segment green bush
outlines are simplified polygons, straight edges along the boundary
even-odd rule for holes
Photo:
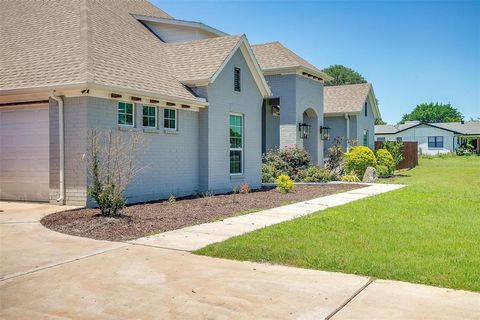
[[[360,179],[354,174],[344,174],[340,179],[340,181],[347,182],[360,182]]]
[[[267,183],[273,183],[278,175],[279,175],[276,169],[273,165],[263,164],[262,165],[262,182]]]
[[[283,173],[287,175],[294,180],[298,180],[298,173],[308,168],[311,164],[310,156],[306,150],[298,148],[283,148],[269,151],[263,155],[262,159],[262,163],[269,166],[274,166],[276,174]],[[265,178],[269,178],[268,174]]]
[[[383,166],[387,168],[387,176],[389,176],[393,175],[396,166],[395,161],[392,155],[388,150],[384,149],[378,149],[376,153],[377,161],[377,171],[379,171],[379,166]],[[379,176],[381,177],[380,173]],[[382,170],[384,170],[383,167]]]
[[[298,177],[299,181],[306,182],[326,182],[334,180],[334,178],[330,172],[317,166],[312,166],[299,173]]]
[[[363,146],[358,146],[350,149],[350,151],[344,154],[344,168],[345,172],[353,172],[358,177],[363,177],[365,171],[369,166],[376,167],[376,160],[375,155],[372,150],[367,147]]]
[[[403,146],[403,142],[391,141],[384,141],[382,145],[382,149],[385,149],[390,152],[395,162],[395,167],[397,167],[403,159],[403,152],[402,154]]]
[[[285,175],[280,175],[275,181],[275,182],[277,185],[276,190],[277,190],[282,193],[287,193],[292,189],[294,185],[293,182],[289,176]]]
[[[377,165],[376,170],[377,172],[377,176],[381,178],[387,178],[392,176],[392,174],[390,170],[387,166],[383,165]]]

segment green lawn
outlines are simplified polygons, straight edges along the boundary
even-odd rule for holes
[[[198,254],[242,260],[247,260],[366,275],[384,279],[394,279],[437,286],[480,291],[480,157],[448,157],[444,158],[421,159],[418,168],[402,172],[402,176],[390,181],[409,185],[402,189],[361,200],[342,206],[315,213],[306,217],[276,225],[230,239],[224,242],[209,246],[196,252]]]

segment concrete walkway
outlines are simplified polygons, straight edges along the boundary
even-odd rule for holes
[[[215,222],[202,224],[162,233],[130,241],[130,243],[146,245],[177,250],[192,251],[199,249],[213,243],[220,242],[232,237],[236,236],[262,228],[290,220],[332,207],[342,205],[353,201],[398,189],[404,187],[404,185],[392,184],[370,184],[363,188],[326,196],[293,204],[236,217],[229,218]]]
[[[38,221],[44,215],[58,210],[58,207],[38,204],[0,202],[0,312],[0,319],[43,319],[47,318],[78,319],[478,319],[480,314],[480,294],[393,281],[375,280],[361,276],[247,262],[242,262],[199,256],[186,252],[139,245],[93,240],[56,233],[41,226]]]

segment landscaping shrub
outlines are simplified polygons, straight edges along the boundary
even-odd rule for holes
[[[352,173],[353,174],[347,174],[343,175],[340,179],[340,181],[347,182],[360,182],[360,180],[356,175]]]
[[[245,183],[240,184],[239,189],[240,193],[243,194],[248,194],[250,192],[250,188],[248,184],[249,183],[243,182]]]
[[[312,166],[299,173],[299,180],[303,182],[326,182],[334,180],[335,178],[328,170],[320,168],[321,167],[316,166]]]
[[[326,168],[333,174],[337,176],[340,176],[342,172],[342,164],[344,151],[341,143],[342,139],[338,137],[336,138],[335,138],[331,146],[328,150],[327,153],[328,161],[326,161]]]
[[[272,166],[275,170],[275,175],[280,173],[288,175],[291,179],[297,180],[297,176],[299,172],[308,168],[311,164],[310,156],[306,150],[298,148],[283,148],[269,151],[263,155],[262,161],[264,165]],[[271,174],[273,170],[270,168],[266,168],[267,172]],[[270,179],[270,176],[266,175],[266,178]]]
[[[376,166],[376,160],[375,155],[372,150],[367,147],[363,146],[358,146],[350,149],[350,151],[344,154],[344,168],[345,172],[352,172],[358,177],[363,177],[365,171],[369,166],[374,167]]]
[[[279,175],[277,170],[273,165],[265,164],[266,163],[262,164],[262,182],[267,183],[273,183],[278,175]]]
[[[287,193],[292,189],[294,185],[292,179],[287,175],[281,174],[275,181],[275,182],[277,185],[276,190],[277,190],[282,193]]]
[[[387,178],[392,176],[391,170],[386,166],[384,165],[377,165],[376,169],[378,177],[383,178]]]
[[[387,168],[386,176],[392,176],[394,172],[396,166],[395,161],[393,157],[389,151],[385,149],[378,149],[376,153],[377,161],[377,172],[380,177],[383,177],[380,173],[379,167],[382,166]],[[385,168],[382,168],[382,173],[384,169]]]
[[[395,162],[395,168],[398,166],[403,159],[403,155],[402,151],[403,149],[403,142],[391,141],[384,141],[382,145],[382,149],[385,149],[390,152]]]

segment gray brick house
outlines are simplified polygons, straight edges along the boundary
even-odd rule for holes
[[[30,200],[79,205],[89,204],[86,193],[88,174],[82,157],[87,151],[87,134],[91,128],[109,128],[127,133],[134,131],[144,135],[148,147],[141,159],[143,169],[125,192],[129,202],[158,199],[171,195],[180,196],[202,191],[223,192],[244,181],[254,188],[259,188],[261,181],[262,102],[271,93],[245,35],[231,36],[200,23],[177,20],[144,0],[123,0],[120,5],[115,0],[65,0],[61,4],[51,1],[9,1],[2,3],[4,21],[1,35],[0,58],[2,65],[0,82],[0,200]]]

